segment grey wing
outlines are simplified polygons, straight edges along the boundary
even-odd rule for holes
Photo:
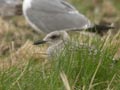
[[[90,21],[83,15],[78,12],[74,7],[67,2],[64,1],[66,0],[53,0],[53,2],[51,2],[48,0],[41,1],[37,0],[35,0],[39,2],[32,2],[32,4],[31,8],[28,8],[26,12],[26,15],[29,20],[28,20],[30,24],[32,24],[33,27],[37,27],[34,29],[37,29],[39,31],[38,29],[42,29],[40,30],[46,33],[49,33],[53,31],[60,30],[65,30],[80,29],[85,28],[87,25],[87,27],[91,25]]]

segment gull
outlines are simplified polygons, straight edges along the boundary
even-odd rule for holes
[[[48,59],[50,58],[50,59],[54,57],[59,56],[62,52],[62,56],[64,54],[64,50],[69,50],[68,52],[72,53],[78,51],[80,50],[78,49],[86,50],[90,53],[88,54],[93,56],[98,55],[96,54],[101,53],[101,50],[97,49],[98,48],[94,45],[89,45],[85,43],[81,43],[76,41],[72,41],[70,37],[66,31],[56,31],[52,32],[48,34],[41,40],[36,41],[35,40],[34,45],[46,44],[44,43],[48,44],[48,49],[47,47],[46,53],[43,54],[47,55]],[[119,58],[118,53],[116,54],[115,55],[113,59],[113,63],[116,63],[117,62]]]
[[[97,25],[93,23],[86,17],[81,13],[72,5],[66,0],[24,0],[23,5],[23,14],[26,20],[30,25],[32,27],[39,33],[43,33],[47,34],[54,31],[65,31],[78,30],[80,31],[84,29],[87,29],[88,31],[101,33],[102,31],[107,30],[113,28],[113,27],[102,25]]]
[[[48,48],[46,52],[47,55],[51,57],[51,56],[55,55],[56,51],[58,54],[58,52],[62,52],[60,51],[65,47],[65,43],[66,45],[70,39],[70,38],[67,32],[63,31],[56,31],[52,32],[46,35],[43,39],[44,40],[39,40],[35,42],[34,41],[34,45],[37,45],[47,43],[48,44]]]
[[[52,57],[58,55],[67,47],[68,49],[67,50],[73,51],[79,49],[80,49],[81,46],[83,50],[84,48],[88,49],[87,48],[90,50],[90,54],[94,49],[94,47],[91,47],[87,45],[82,43],[76,42],[71,41],[69,36],[67,32],[65,31],[55,31],[53,32],[52,32],[46,35],[43,39],[44,40],[39,40],[35,42],[34,41],[34,45],[37,45],[47,43],[48,45],[48,47],[46,53],[48,56],[48,57]],[[94,52],[96,53],[96,49]],[[70,45],[70,47],[67,46]]]

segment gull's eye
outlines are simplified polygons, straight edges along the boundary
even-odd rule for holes
[[[56,39],[60,37],[59,35],[53,35],[49,38],[54,39]]]

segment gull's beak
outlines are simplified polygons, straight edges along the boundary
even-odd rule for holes
[[[33,45],[37,45],[46,43],[48,41],[40,40],[35,42],[34,41]]]

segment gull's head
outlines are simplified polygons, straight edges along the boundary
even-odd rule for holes
[[[52,45],[56,44],[68,41],[69,37],[69,35],[64,31],[55,31],[51,33],[46,36],[43,40],[47,42],[47,43],[51,45],[54,44]]]
[[[58,44],[63,43],[69,40],[69,34],[68,36],[67,32],[63,31],[56,31],[52,32],[46,35],[44,39],[36,42],[33,44],[36,45],[46,43],[48,43],[50,45],[54,45]]]

